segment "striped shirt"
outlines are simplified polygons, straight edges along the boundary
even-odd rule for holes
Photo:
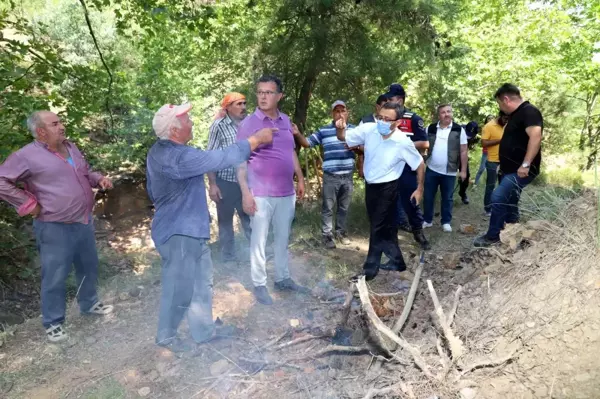
[[[237,127],[232,119],[227,114],[225,117],[215,120],[209,129],[209,134],[207,150],[215,150],[224,149],[236,143],[237,141]],[[237,182],[236,171],[236,167],[231,167],[215,172],[218,178],[231,182]]]
[[[354,167],[355,154],[351,151],[347,149],[346,143],[337,139],[335,125],[332,123],[322,127],[308,137],[308,141],[311,147],[318,145],[322,145],[324,154],[323,171],[330,174],[344,174],[353,173]],[[356,126],[348,125],[348,130]]]

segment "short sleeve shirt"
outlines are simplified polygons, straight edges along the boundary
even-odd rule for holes
[[[396,130],[389,138],[384,140],[382,135],[377,132],[377,123],[365,123],[353,129],[346,130],[346,143],[351,147],[360,145],[364,145],[365,162],[364,163],[364,172],[365,180],[370,184],[383,183],[390,182],[399,178],[406,164],[413,170],[417,169],[423,160],[423,158],[415,147],[413,142],[403,132]]]
[[[539,126],[543,129],[543,118],[541,112],[534,106],[527,101],[525,101],[509,116],[509,120],[504,128],[504,133],[501,140],[499,152],[500,158],[500,170],[505,174],[516,173],[524,160],[529,142],[529,136],[526,131],[527,127]],[[541,161],[541,147],[531,163],[530,172],[534,176],[539,174]]]
[[[294,174],[294,152],[295,144],[291,122],[288,116],[280,112],[277,118],[273,119],[264,114],[261,110],[257,109],[253,114],[244,119],[238,129],[237,140],[247,139],[262,128],[275,128],[279,129],[273,135],[273,142],[268,145],[262,145],[253,151],[247,163],[248,179],[248,185],[253,195],[259,197],[281,197],[290,196],[295,194],[293,178]]]

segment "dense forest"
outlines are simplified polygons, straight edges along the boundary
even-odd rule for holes
[[[390,83],[399,82],[407,89],[407,106],[420,113],[428,124],[437,103],[452,102],[458,122],[483,121],[485,115],[498,112],[492,95],[501,82],[517,83],[526,98],[539,107],[545,116],[544,153],[562,155],[569,170],[583,171],[593,169],[600,146],[600,53],[600,0],[527,1],[523,0],[276,0],[226,0],[4,0],[0,2],[0,122],[0,160],[32,139],[25,126],[26,116],[35,109],[50,109],[59,113],[67,125],[67,135],[84,150],[91,164],[104,171],[143,174],[146,151],[156,138],[151,129],[152,114],[164,103],[192,102],[196,145],[205,146],[209,124],[224,93],[234,90],[246,93],[252,109],[254,80],[263,73],[277,74],[284,82],[285,99],[282,106],[306,134],[330,119],[328,105],[338,98],[347,101],[354,121],[372,110],[375,99]],[[7,229],[18,224],[16,214],[3,204],[0,234],[12,236],[0,245],[3,259],[14,259],[13,247],[22,247]],[[313,149],[300,159],[313,168],[319,151]]]

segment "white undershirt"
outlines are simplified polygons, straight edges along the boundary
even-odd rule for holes
[[[450,176],[456,176],[458,172],[447,172],[448,162],[448,139],[452,127],[452,123],[446,128],[441,128],[438,121],[437,127],[437,131],[435,143],[431,155],[428,159],[427,164],[428,168],[438,173]],[[466,145],[468,141],[465,130],[461,127],[460,140],[460,145]],[[459,156],[460,158],[460,151]]]

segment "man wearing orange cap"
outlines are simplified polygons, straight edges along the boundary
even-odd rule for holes
[[[221,257],[222,261],[236,261],[233,224],[233,218],[236,210],[247,240],[250,240],[250,218],[242,209],[242,194],[237,179],[235,166],[216,172],[211,172],[207,174],[209,182],[209,196],[217,204],[217,211]],[[246,99],[244,94],[233,92],[225,95],[221,103],[221,107],[214,121],[209,130],[209,134],[207,150],[216,150],[223,149],[232,145],[237,141],[236,137],[239,123],[246,117]]]
[[[153,119],[153,128],[159,139],[149,150],[147,160],[147,188],[148,194],[155,207],[151,230],[154,243],[162,259],[161,294],[156,343],[175,352],[188,350],[192,348],[177,338],[177,329],[186,312],[190,334],[196,343],[206,342],[215,336],[215,325],[212,318],[212,301],[213,269],[210,250],[207,242],[210,237],[208,208],[205,191],[204,174],[219,171],[242,163],[248,159],[252,151],[262,145],[272,143],[274,128],[261,129],[249,137],[221,150],[203,151],[187,145],[192,138],[192,122],[189,116],[190,104],[175,105],[167,104],[158,110]]]

